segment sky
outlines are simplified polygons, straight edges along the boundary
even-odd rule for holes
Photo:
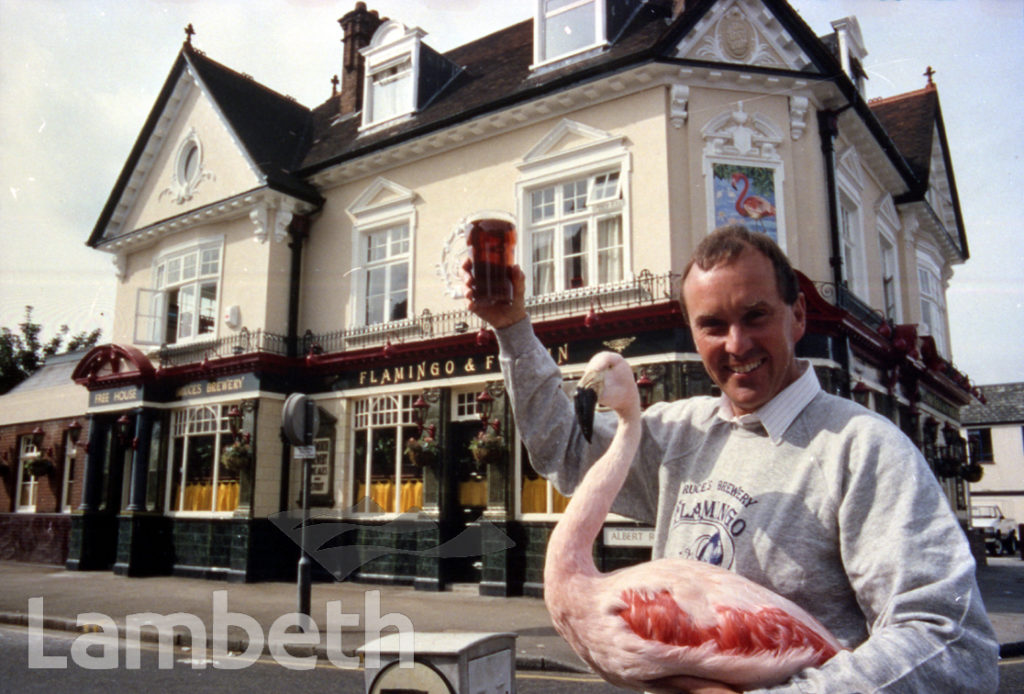
[[[84,245],[180,49],[187,23],[195,27],[194,45],[214,59],[312,108],[330,96],[331,76],[340,72],[342,34],[336,20],[355,6],[355,1],[293,0],[0,0],[0,325],[16,331],[28,304],[47,335],[66,323],[74,333],[99,327],[110,337],[116,284],[112,256]],[[853,15],[858,18],[867,50],[868,97],[884,97],[923,88],[925,67],[934,68],[971,256],[955,269],[947,294],[954,364],[977,384],[1024,381],[1024,228],[1014,211],[1024,137],[1024,0],[790,0],[817,35],[831,33],[830,21]],[[535,0],[366,0],[369,8],[427,32],[425,42],[440,52],[532,16]]]

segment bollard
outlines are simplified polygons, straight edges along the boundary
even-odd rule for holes
[[[432,633],[414,632],[412,660],[404,668],[401,658],[401,634],[390,634],[360,647],[356,652],[365,660],[364,679],[366,694],[515,694],[515,633]]]

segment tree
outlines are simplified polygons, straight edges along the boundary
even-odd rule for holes
[[[69,336],[70,328],[63,324],[57,334],[44,343],[40,341],[42,326],[31,319],[33,306],[25,306],[25,320],[17,326],[21,333],[16,333],[6,327],[0,328],[0,389],[0,395],[7,392],[26,379],[40,367],[47,357],[60,353],[66,339],[65,353],[93,347],[98,343],[101,335],[101,328],[90,332],[83,331]]]

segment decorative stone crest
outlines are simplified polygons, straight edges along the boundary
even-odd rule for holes
[[[777,161],[781,158],[777,149],[782,140],[782,136],[769,120],[759,114],[748,114],[744,109],[743,102],[737,102],[736,110],[722,114],[709,122],[702,132],[705,143],[705,153],[714,156],[729,156],[768,161]]]
[[[743,16],[738,8],[734,7],[720,21],[717,28],[719,43],[725,54],[734,61],[741,62],[747,61],[754,49],[756,37],[753,29]]]
[[[750,64],[769,67],[786,67],[784,62],[761,36],[738,4],[734,4],[721,17],[712,30],[708,31],[699,42],[696,52],[698,58],[717,62]]]

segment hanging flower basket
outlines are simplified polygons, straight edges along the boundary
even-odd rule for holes
[[[407,442],[404,452],[414,466],[430,466],[437,462],[439,451],[439,447],[435,439],[429,435],[425,435],[418,439],[414,438],[410,438]]]
[[[24,473],[32,477],[36,478],[48,475],[53,469],[53,463],[48,459],[40,457],[27,459],[24,463]]]
[[[479,463],[489,464],[490,463],[497,463],[503,460],[507,447],[504,439],[499,433],[488,431],[481,431],[469,444],[470,451],[474,459]]]
[[[236,474],[246,469],[248,469],[252,461],[252,450],[250,444],[245,441],[237,441],[223,450],[221,459],[225,467],[228,471]]]
[[[967,483],[978,483],[982,479],[984,472],[983,467],[978,463],[964,464],[960,468],[960,475]]]

